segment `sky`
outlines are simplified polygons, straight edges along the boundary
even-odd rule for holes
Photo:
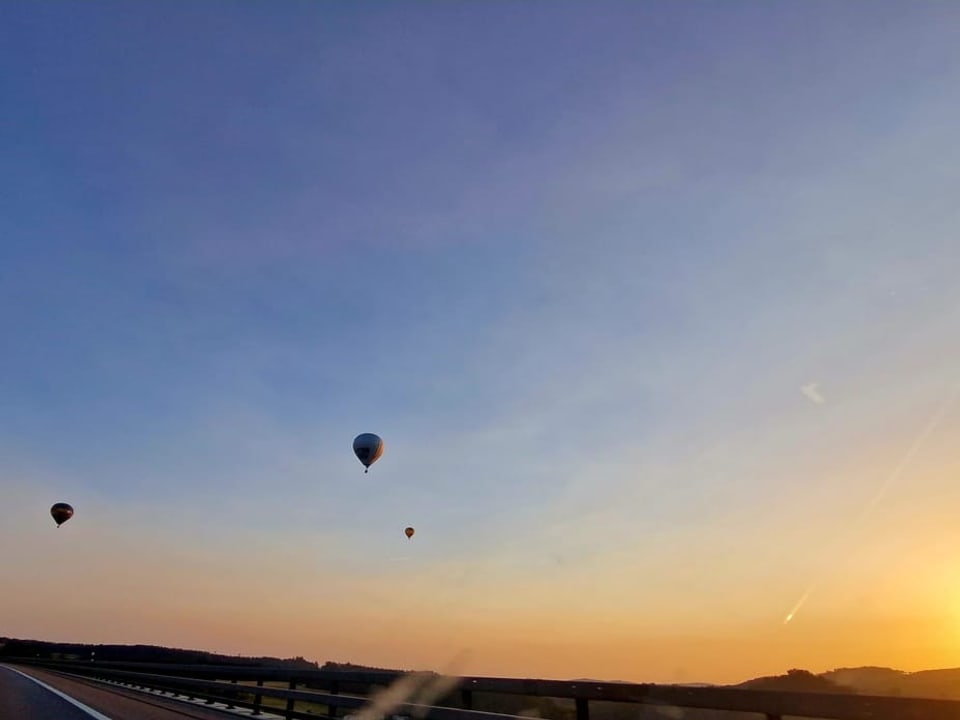
[[[909,670],[960,665],[960,456],[960,284],[960,78],[959,5],[928,2],[580,2],[242,3],[11,2],[0,4],[0,568],[0,635],[78,642],[162,644],[236,654],[263,654],[489,675],[675,682],[731,682],[787,670],[879,664]],[[358,432],[380,433],[387,451],[365,476],[350,447]],[[73,503],[77,515],[57,531],[47,511],[57,500]]]

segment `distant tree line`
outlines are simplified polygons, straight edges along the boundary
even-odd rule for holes
[[[139,662],[185,664],[231,665],[257,667],[278,667],[311,670],[319,669],[319,664],[300,657],[284,659],[272,657],[249,657],[224,655],[202,651],[181,649],[150,645],[132,645],[64,643],[8,638],[0,638],[0,658],[35,658],[57,660],[89,660],[92,654],[97,661],[110,662]]]

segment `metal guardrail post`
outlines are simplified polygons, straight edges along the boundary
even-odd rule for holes
[[[286,704],[286,708],[285,717],[289,720],[292,718],[295,702],[294,698],[288,698]],[[295,680],[289,680],[288,686],[290,690],[296,690],[297,684]]]
[[[588,700],[585,698],[575,698],[576,712],[576,720],[589,720],[589,709]]]
[[[327,705],[328,717],[336,719],[337,717],[338,706],[334,705]],[[339,683],[336,681],[331,681],[329,689],[330,694],[334,695],[339,694]]]
[[[261,715],[262,695],[257,691],[255,691],[254,696],[254,705],[252,715],[256,716]],[[256,680],[256,685],[258,688],[262,688],[264,683],[265,682],[261,679]]]

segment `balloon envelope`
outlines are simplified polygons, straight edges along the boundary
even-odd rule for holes
[[[74,509],[69,504],[60,502],[55,504],[51,507],[50,512],[58,527],[71,518],[74,513]]]
[[[409,539],[410,538],[414,535],[415,531],[413,527],[407,527],[405,530],[406,537]]]
[[[384,448],[384,444],[382,440],[378,435],[370,433],[364,433],[357,436],[353,442],[353,450],[360,462],[368,469],[383,454]]]

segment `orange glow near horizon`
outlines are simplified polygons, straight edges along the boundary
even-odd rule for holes
[[[842,517],[856,518],[869,491],[827,498],[785,483],[796,494],[780,505],[798,513],[792,524],[775,515],[732,510],[711,528],[662,530],[654,544],[622,533],[615,547],[578,557],[575,543],[556,550],[567,558],[533,553],[512,538],[495,538],[466,560],[431,555],[429,528],[417,533],[417,541],[371,559],[369,568],[355,568],[341,560],[330,537],[283,535],[251,528],[202,539],[169,533],[161,521],[129,522],[129,507],[101,505],[95,518],[82,514],[59,530],[16,515],[0,529],[7,580],[22,591],[0,597],[4,635],[73,642],[158,644],[232,654],[292,656],[410,669],[438,669],[461,656],[463,674],[669,682],[735,682],[796,667],[819,671],[846,666],[878,665],[913,670],[960,665],[960,532],[953,521],[955,463],[950,462],[950,431],[943,427],[910,469],[910,487],[895,484],[856,532],[843,531]],[[863,475],[881,478],[898,455],[881,447],[864,455]],[[38,505],[49,492],[32,485],[13,486],[12,502]],[[586,541],[605,531],[608,516],[602,513],[576,529]],[[833,477],[857,477],[850,460]]]
[[[833,583],[810,595],[803,610],[786,626],[776,618],[778,600],[761,584],[717,584],[715,598],[703,598],[703,612],[693,612],[668,594],[659,599],[642,578],[616,584],[607,593],[602,578],[581,567],[569,592],[562,591],[554,579],[516,583],[506,596],[481,583],[447,595],[412,571],[379,578],[311,576],[302,572],[304,557],[280,566],[263,557],[221,558],[215,574],[211,558],[179,553],[175,544],[155,545],[141,564],[125,566],[123,547],[107,534],[91,539],[76,531],[72,553],[98,558],[82,566],[71,565],[67,556],[53,574],[42,568],[18,568],[19,581],[32,583],[33,592],[5,594],[2,604],[6,635],[63,641],[160,644],[234,654],[292,656],[412,669],[441,667],[462,652],[464,674],[673,682],[733,682],[797,667],[820,671],[842,666],[883,665],[912,670],[959,664],[956,568],[949,557],[928,551],[929,567],[891,564],[883,574],[866,567],[845,588]],[[858,595],[857,582],[870,576],[874,592]],[[639,601],[635,613],[623,595],[631,587]],[[41,541],[52,551],[56,537]],[[901,584],[898,578],[910,576],[914,584]]]

